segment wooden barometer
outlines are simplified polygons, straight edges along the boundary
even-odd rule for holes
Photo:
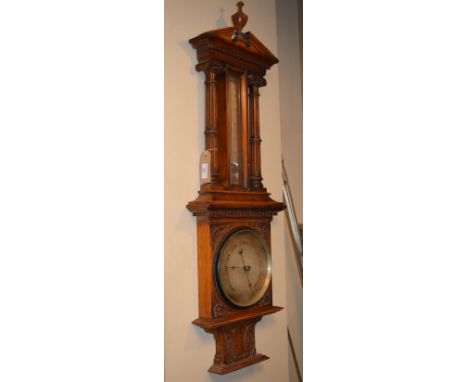
[[[255,324],[265,316],[283,309],[272,304],[272,274],[270,224],[274,215],[284,208],[284,204],[271,199],[262,183],[259,114],[259,88],[266,85],[265,74],[278,60],[251,32],[242,32],[249,16],[242,12],[243,2],[238,2],[238,12],[232,16],[233,26],[204,33],[191,39],[190,43],[197,52],[198,63],[195,69],[205,73],[205,151],[200,158],[200,190],[197,198],[187,204],[187,208],[197,217],[199,317],[192,322],[215,336],[216,348],[214,362],[208,371],[219,374],[225,374],[268,359],[265,355],[257,353],[255,345]]]

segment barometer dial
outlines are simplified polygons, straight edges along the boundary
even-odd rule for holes
[[[254,304],[260,300],[266,291],[269,285],[271,277],[271,258],[268,247],[262,237],[257,233],[250,229],[242,229],[235,232],[228,237],[220,250],[216,267],[218,284],[225,298],[231,303],[240,307],[246,307]]]

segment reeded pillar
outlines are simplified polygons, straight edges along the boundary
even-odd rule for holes
[[[250,183],[250,188],[255,191],[265,191],[262,182],[263,179],[261,173],[261,146],[259,112],[259,87],[266,85],[266,80],[262,77],[252,74],[248,76],[249,94],[249,108],[251,112],[250,115],[250,142],[251,160]]]
[[[205,132],[204,130],[205,138],[205,150],[209,150],[211,154],[210,179],[211,186],[219,186],[220,182],[219,177],[219,155],[218,150],[219,144],[218,140],[217,113],[217,106],[216,102],[217,98],[217,75],[221,73],[223,69],[221,65],[210,63],[202,67],[205,74]]]

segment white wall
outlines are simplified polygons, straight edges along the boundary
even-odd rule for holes
[[[276,0],[277,12],[278,56],[280,60],[279,69],[281,134],[282,138],[282,152],[288,174],[288,178],[296,210],[298,222],[303,223],[302,209],[303,205],[303,163],[303,134],[302,111],[302,84],[298,14],[297,2],[289,0]]]
[[[196,53],[188,43],[189,39],[203,32],[231,25],[230,15],[236,12],[235,1],[190,0],[172,0],[165,3],[165,212],[165,371],[167,382],[203,381],[288,382],[288,351],[285,310],[264,318],[257,326],[256,333],[257,351],[270,356],[270,360],[224,376],[218,376],[207,372],[215,354],[215,345],[213,336],[192,325],[191,321],[198,317],[197,293],[196,240],[196,220],[184,206],[198,195],[198,160],[203,147],[204,111],[204,94],[203,75],[195,71]],[[275,200],[281,200],[281,144],[279,104],[278,64],[267,73],[268,86],[260,90],[262,153],[262,173],[265,185]],[[275,54],[277,50],[275,0],[258,0],[245,3],[244,12],[250,17],[245,29],[251,31]],[[283,212],[272,222],[272,247],[274,282],[274,305],[286,306],[284,245],[285,247]]]
[[[303,216],[302,212],[303,206],[303,174],[302,147],[303,141],[301,73],[299,26],[297,1],[285,0],[276,0],[277,12],[278,53],[280,61],[279,68],[280,100],[280,109],[282,144],[282,153],[287,171],[289,184],[297,215],[298,222],[303,222]],[[288,236],[285,241],[286,284],[288,309],[287,314],[288,325],[297,359],[300,371],[302,374],[303,322],[303,292],[294,257],[294,252],[287,228],[284,233]],[[297,381],[298,377],[295,365],[290,355],[290,378],[292,382]]]
[[[157,1],[46,1],[0,2],[0,356],[0,381],[5,382],[96,382],[161,381],[163,374],[163,323],[162,312],[163,280],[162,239],[162,191],[163,141],[162,127],[163,97],[162,78],[163,7]]]

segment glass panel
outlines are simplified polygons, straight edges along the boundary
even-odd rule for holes
[[[240,78],[229,73],[228,81],[229,85],[229,104],[230,126],[230,185],[242,185],[242,170],[243,166],[242,159],[242,137],[241,122],[240,85]]]

